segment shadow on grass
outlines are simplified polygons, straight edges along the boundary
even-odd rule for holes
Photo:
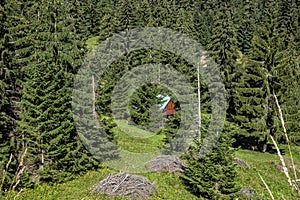
[[[233,147],[242,149],[247,150],[251,150],[255,151],[262,152],[264,143],[263,141],[259,140],[259,137],[252,136],[248,136],[236,134],[232,137],[234,137],[235,141],[233,144]],[[274,144],[268,143],[267,146],[267,151],[265,152],[272,154],[277,154],[277,150],[275,148]],[[282,155],[285,155],[286,149],[284,148],[280,148],[280,151]]]

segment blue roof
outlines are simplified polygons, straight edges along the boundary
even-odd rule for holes
[[[161,100],[161,102],[163,102],[160,107],[159,110],[163,111],[166,107],[169,102],[170,102],[171,98],[172,97],[166,96],[160,94],[156,96],[159,98],[163,98]]]

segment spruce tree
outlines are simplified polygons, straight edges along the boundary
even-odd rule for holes
[[[225,86],[227,97],[227,101],[228,105],[227,110],[227,116],[229,120],[234,109],[233,106],[233,97],[234,87],[232,83],[234,75],[237,69],[236,62],[236,53],[238,49],[237,28],[234,19],[234,14],[233,9],[234,5],[227,1],[228,2],[220,2],[215,14],[213,27],[212,32],[211,40],[206,47],[208,51],[212,57],[215,61],[221,74],[221,77]]]
[[[150,2],[151,8],[151,15],[150,17],[148,26],[159,27],[171,28],[172,26],[175,22],[174,11],[174,7],[172,7],[172,3],[170,1],[162,0],[154,0]]]
[[[279,18],[279,4],[275,1],[270,0],[265,2],[262,21],[256,28],[249,53],[248,58],[243,58],[242,53],[240,59],[249,60],[242,64],[236,77],[236,88],[234,102],[235,113],[233,116],[234,120],[252,136],[255,137],[262,142],[262,148],[261,150],[265,152],[267,147],[268,135],[271,134],[278,138],[282,137],[282,131],[280,131],[280,123],[278,117],[277,110],[272,93],[277,93],[281,103],[285,101],[285,95],[283,95],[295,78],[289,76],[295,72],[291,64],[292,58],[291,48],[286,48],[284,44],[284,40],[286,33],[282,28]]]
[[[230,123],[225,123],[225,127],[219,139],[213,148],[211,152],[204,156],[199,154],[201,148],[203,144],[203,138],[207,137],[207,126],[209,123],[209,115],[202,115],[203,123],[201,134],[204,136],[201,140],[195,139],[194,142],[184,157],[186,160],[187,167],[184,172],[182,179],[183,182],[189,190],[198,197],[201,197],[207,199],[233,199],[237,196],[239,192],[239,188],[236,184],[235,180],[236,174],[234,161],[233,161],[235,149],[232,148],[233,141],[232,136],[238,132],[239,128]]]
[[[279,20],[282,27],[285,30],[286,34],[285,40],[283,45],[287,46],[291,39],[295,40],[295,43],[298,43],[296,42],[298,38],[298,42],[299,40],[299,15],[299,8],[300,4],[298,1],[292,0],[289,0],[285,1],[281,1],[279,4]]]
[[[245,54],[248,54],[251,46],[251,42],[252,40],[255,27],[255,23],[256,23],[259,16],[258,3],[257,1],[244,1],[236,0],[238,1],[234,1],[237,8],[236,7],[234,15],[235,21],[237,25],[237,33],[238,47],[241,52]]]
[[[277,83],[277,87],[280,87],[280,90],[273,93],[279,98],[279,102],[282,108],[288,134],[291,141],[299,145],[300,140],[299,136],[300,126],[297,124],[300,119],[300,112],[299,91],[300,93],[299,87],[300,81],[299,83],[300,77],[300,67],[299,58],[297,62],[297,57],[296,50],[297,52],[296,44],[295,40],[291,39],[288,43],[288,46],[286,50],[286,57],[287,61],[286,62],[280,71],[280,74],[276,81]],[[280,128],[277,134],[279,141],[285,142],[286,140],[284,137],[282,128]]]
[[[72,117],[71,106],[71,98],[74,76],[81,64],[81,50],[82,45],[74,27],[75,22],[70,11],[73,5],[69,2],[61,0],[55,1],[50,5],[44,1],[36,6],[31,12],[36,14],[31,16],[30,21],[33,27],[36,31],[31,35],[35,40],[33,55],[34,59],[28,65],[26,71],[26,80],[22,94],[21,106],[22,110],[19,128],[19,132],[25,136],[24,141],[28,149],[27,165],[37,176],[40,180],[55,181],[62,181],[70,179],[76,174],[80,173],[87,170],[93,166],[94,162],[85,149],[80,141],[75,129]]]
[[[204,46],[206,46],[210,40],[212,34],[212,30],[211,23],[213,23],[213,18],[215,14],[215,12],[214,14],[215,9],[212,2],[208,1],[206,1],[198,0],[194,2],[194,9],[192,10],[194,21],[195,34],[197,34],[197,40]]]
[[[31,5],[29,2],[20,2],[16,0],[14,1],[3,1],[1,5],[2,5],[4,9],[1,13],[1,57],[0,61],[1,71],[1,91],[3,98],[1,108],[1,116],[5,120],[0,132],[2,137],[1,142],[2,148],[5,153],[0,155],[3,156],[3,164],[9,163],[4,180],[4,184],[1,189],[7,190],[12,189],[17,189],[16,187],[22,186],[26,181],[22,173],[20,178],[15,176],[23,166],[19,166],[22,163],[21,156],[25,151],[22,140],[22,136],[16,129],[20,111],[19,107],[19,103],[21,99],[21,94],[23,74],[25,67],[31,59],[32,39],[28,35],[31,30],[25,12]]]
[[[145,27],[149,22],[151,14],[151,1],[147,0],[141,0],[141,2],[137,3],[136,4],[136,8],[137,12],[135,16],[137,20],[136,21],[136,26],[139,27]]]
[[[9,134],[12,124],[11,120],[9,116],[10,111],[6,109],[9,108],[9,101],[6,96],[6,88],[7,86],[4,80],[5,80],[5,65],[4,67],[2,56],[0,58],[0,150],[0,160],[1,160],[0,164],[0,168],[1,172],[6,171],[5,166],[7,163],[9,159],[10,149],[10,143],[9,145],[10,138]],[[0,3],[0,37],[0,51],[2,54],[3,50],[4,40],[4,36],[6,31],[4,26],[6,21],[5,5],[6,1],[5,3],[4,1]],[[7,187],[6,183],[4,186],[2,182],[1,181],[0,190],[1,192],[3,188],[7,188]],[[4,173],[1,173],[0,178],[1,180],[6,177],[3,177]]]

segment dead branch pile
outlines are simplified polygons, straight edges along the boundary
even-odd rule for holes
[[[298,165],[294,160],[293,164],[290,159],[284,158],[283,158],[287,168],[291,170],[293,169],[293,165],[296,167],[294,168],[298,168]],[[281,164],[276,163],[278,162],[272,162],[272,164],[274,164],[279,171],[284,172],[284,166]]]
[[[283,165],[279,164],[277,164],[275,163],[276,168],[281,172],[285,172],[284,171]]]
[[[166,171],[172,173],[183,173],[186,166],[178,157],[167,155],[163,155],[159,156],[154,159],[146,164],[146,167],[150,170],[155,172],[159,172]]]
[[[248,168],[250,167],[246,162],[238,158],[234,158],[235,163],[239,166],[241,167]]]
[[[141,176],[133,175],[124,173],[120,173],[116,175],[109,175],[109,176],[93,186],[93,188],[89,191],[92,193],[100,193],[105,194],[111,196],[121,196],[128,197],[134,199],[146,199],[148,198],[155,193],[155,187],[150,181],[145,178]]]
[[[255,191],[248,188],[242,188],[242,193],[243,197],[247,198],[248,200],[248,198],[255,197],[256,196],[256,192]]]

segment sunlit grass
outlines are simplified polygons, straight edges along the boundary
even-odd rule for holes
[[[247,162],[250,166],[250,168],[238,168],[238,182],[240,186],[248,188],[254,190],[257,194],[257,198],[252,199],[269,199],[268,193],[260,178],[259,177],[258,173],[260,173],[269,187],[273,194],[276,199],[297,199],[297,195],[296,191],[292,191],[291,187],[290,187],[284,174],[277,169],[275,164],[280,164],[279,158],[278,158],[277,154],[262,153],[260,152],[244,150],[239,150],[236,154],[237,157]],[[295,158],[299,161],[299,153],[295,153]],[[289,158],[287,155],[283,156],[287,159]],[[297,170],[299,174],[299,166]],[[289,170],[291,171],[291,167]]]
[[[114,133],[114,141],[118,146],[121,149],[126,150],[131,152],[140,153],[152,152],[160,149],[164,146],[165,142],[164,144],[165,135],[161,134],[154,134],[145,130],[139,128],[132,125],[128,125],[126,122],[122,121],[118,121],[119,126],[112,129]],[[154,135],[146,138],[142,137],[135,137],[139,135],[139,134],[143,136],[148,135]],[[129,132],[124,132],[124,130],[128,131]]]
[[[291,189],[284,174],[277,169],[275,164],[280,164],[277,154],[263,153],[255,151],[243,150],[238,150],[235,156],[247,162],[251,168],[237,168],[237,182],[240,187],[248,188],[256,192],[256,196],[250,199],[270,199],[269,195],[258,174],[259,173],[265,180],[276,199],[298,199],[297,193]],[[96,183],[108,176],[108,174],[115,174],[119,171],[104,167],[96,171],[91,171],[86,174],[66,183],[50,185],[51,184],[41,184],[32,189],[25,189],[17,199],[24,200],[30,199],[31,200],[61,200],[66,199],[93,200],[126,199],[121,197],[109,197],[101,194],[93,195],[89,193],[89,189]],[[147,135],[151,134],[150,132],[128,124],[124,121],[119,121],[118,126],[113,129],[115,135],[114,142],[118,145],[120,149],[134,153],[130,154],[121,153],[120,156],[130,164],[135,163],[140,163],[144,164],[149,158],[140,153],[154,152],[162,148],[165,136],[161,134],[156,134],[147,138],[143,138],[131,136],[140,134]],[[139,173],[138,175],[146,176],[156,187],[156,194],[150,200],[168,199],[181,200],[189,200],[198,199],[185,188],[180,179],[179,175],[173,175],[166,173]],[[293,154],[297,169],[297,174],[300,174],[299,166],[300,160],[300,147],[292,146]],[[288,166],[290,166],[288,151],[286,145],[280,145]],[[8,199],[12,199],[17,194],[12,194],[4,199]],[[291,176],[293,178],[292,170],[293,169],[289,168]],[[133,154],[138,152],[142,157]],[[128,131],[132,134],[125,133],[124,130]],[[126,167],[120,171],[127,171]]]
[[[247,162],[250,166],[250,168],[237,168],[238,175],[237,180],[239,185],[253,190],[256,192],[257,196],[250,199],[270,199],[267,190],[258,176],[258,172],[262,175],[264,179],[269,186],[276,199],[298,199],[296,192],[291,189],[287,182],[286,178],[283,173],[276,168],[275,163],[280,164],[279,160],[276,154],[262,153],[254,151],[242,150],[236,151],[236,157],[237,157]],[[41,184],[32,189],[25,189],[17,199],[24,200],[70,200],[107,200],[111,199],[115,200],[126,199],[121,197],[110,197],[98,194],[94,195],[89,194],[89,189],[96,183],[108,176],[108,174],[116,174],[118,171],[104,167],[96,171],[91,171],[86,174],[66,183],[50,185],[51,184]],[[156,194],[150,200],[168,199],[181,200],[190,200],[199,199],[186,190],[180,179],[179,175],[173,175],[166,173],[141,173],[137,175],[145,176],[147,178],[156,186]],[[293,148],[294,155],[297,165],[300,157],[299,148]],[[12,199],[17,194],[12,194],[4,199]],[[298,174],[299,172],[299,167],[297,166]],[[284,158],[288,158],[287,154]]]

